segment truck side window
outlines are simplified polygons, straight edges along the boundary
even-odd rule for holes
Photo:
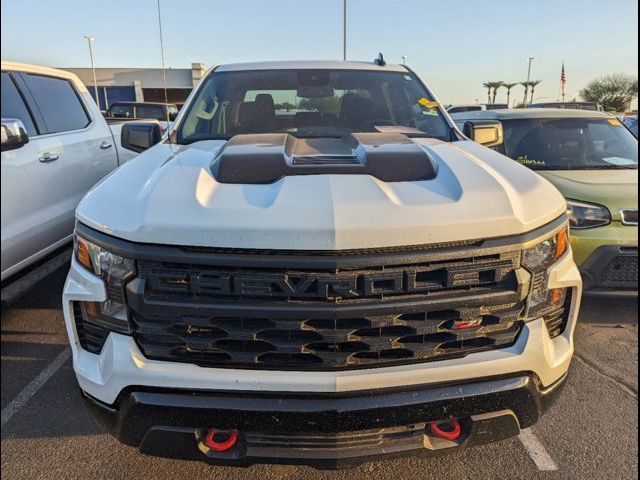
[[[1,105],[0,109],[2,118],[11,118],[18,119],[22,121],[29,136],[35,136],[37,133],[33,120],[16,86],[8,73],[2,71],[1,78]]]
[[[109,109],[109,116],[117,118],[133,118],[133,105],[112,105]]]
[[[136,105],[136,113],[135,118],[146,119],[166,120],[166,118],[161,107],[152,106]]]
[[[42,133],[55,133],[78,130],[86,127],[91,122],[74,88],[68,80],[40,75],[28,74],[22,74],[23,78],[35,100],[46,125],[47,131]]]

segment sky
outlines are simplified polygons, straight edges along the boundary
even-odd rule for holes
[[[442,103],[467,103],[486,102],[486,91],[481,84],[487,81],[521,82],[527,79],[527,57],[534,57],[531,79],[543,81],[537,88],[534,100],[553,101],[559,99],[561,65],[565,61],[567,77],[567,98],[572,99],[592,78],[611,73],[638,74],[638,5],[636,0],[367,0],[348,0],[348,59],[370,61],[381,51],[389,63],[400,63],[405,54],[407,64],[422,77]],[[342,0],[160,0],[166,67],[189,68],[192,62],[204,63],[208,67],[216,64],[263,60],[314,59],[342,59]],[[90,33],[95,39],[94,50],[97,67],[160,67],[161,61],[156,0],[1,0],[1,59],[59,67],[90,67],[87,43],[83,36]],[[523,86],[512,90],[517,99],[523,96]],[[498,94],[497,101],[506,101],[505,90]]]

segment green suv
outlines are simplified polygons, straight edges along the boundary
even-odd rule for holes
[[[557,187],[567,199],[572,231],[572,243],[575,259],[583,275],[585,291],[592,293],[637,295],[638,282],[638,143],[633,134],[617,119],[609,114],[591,111],[542,109],[518,109],[469,112],[451,115],[455,122],[463,129],[466,120],[500,121],[504,132],[504,142],[495,149],[518,162],[540,173]]]

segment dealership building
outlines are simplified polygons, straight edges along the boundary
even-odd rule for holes
[[[98,97],[97,102],[101,109],[105,110],[113,103],[119,101],[165,102],[164,83],[164,76],[166,76],[167,92],[167,101],[171,103],[182,104],[192,90],[202,78],[206,71],[205,66],[200,63],[193,63],[190,69],[182,69],[168,68],[164,70],[157,68],[96,68],[95,72],[98,89]],[[75,73],[86,86],[91,94],[95,99],[95,94],[93,73],[91,68],[64,68],[60,69]]]

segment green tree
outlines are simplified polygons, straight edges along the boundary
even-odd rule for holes
[[[628,110],[632,101],[638,98],[638,81],[637,77],[623,74],[611,74],[596,79],[591,82],[584,89],[579,92],[581,98],[585,101],[599,103],[607,111],[623,112]]]
[[[499,88],[500,88],[503,86],[503,82],[501,81],[497,81],[495,82],[491,82],[493,87],[492,102],[490,103],[495,104],[496,102],[497,92]]]
[[[531,92],[530,96],[531,100],[530,103],[533,103],[534,97],[535,88],[541,83],[542,83],[542,80],[536,80],[534,81],[530,81],[529,84],[530,89],[531,87]]]
[[[340,108],[341,98],[337,96],[330,96],[332,97],[312,98],[305,98],[299,101],[299,107],[313,111],[317,111],[323,113],[329,113],[338,114]]]
[[[492,86],[492,82],[487,82],[483,83],[483,88],[487,88],[487,103],[491,104],[491,98]]]
[[[275,105],[275,108],[278,109],[284,109],[288,110],[297,108],[296,105],[290,102],[285,101]]]
[[[526,82],[522,82],[519,84],[525,87],[524,98],[522,104],[525,108],[526,107],[528,95],[529,87],[531,82],[525,81]]]
[[[486,103],[490,104],[494,103],[497,95],[497,90],[503,85],[503,81],[493,81],[489,82],[483,83],[483,87],[487,88],[488,102]]]
[[[510,105],[510,103],[511,89],[517,85],[519,84],[515,83],[503,83],[502,86],[507,89],[507,103],[506,101],[508,108]]]

